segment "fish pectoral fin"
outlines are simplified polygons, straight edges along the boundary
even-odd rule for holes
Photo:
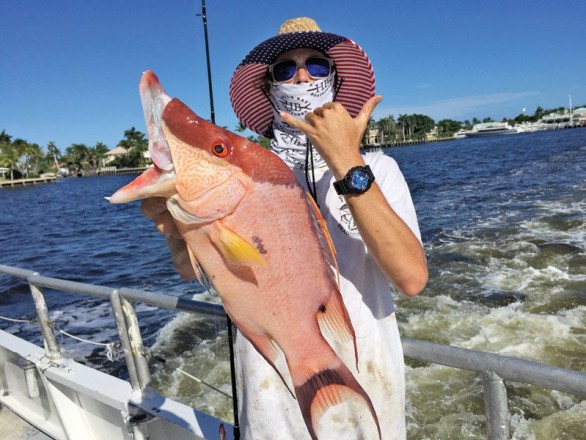
[[[317,318],[320,330],[325,339],[332,345],[336,343],[344,346],[350,343],[353,343],[355,357],[356,367],[358,371],[358,355],[355,334],[350,318],[344,304],[340,293],[336,292],[328,303],[321,306],[317,313]]]
[[[194,272],[197,280],[204,288],[206,288],[208,283],[204,275],[203,270],[196,257],[192,251],[189,247],[187,247],[189,258]]]
[[[249,266],[250,265],[260,265],[266,268],[266,263],[264,259],[257,248],[251,244],[244,238],[229,228],[225,226],[220,222],[216,222],[214,230],[208,235],[211,241],[226,260],[233,264]]]

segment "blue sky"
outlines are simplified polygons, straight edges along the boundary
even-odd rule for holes
[[[212,66],[216,123],[233,129],[238,125],[228,98],[229,81],[236,66],[255,45],[275,34],[283,20],[301,15],[316,19],[323,30],[350,37],[363,47],[370,57],[376,73],[377,92],[385,97],[374,113],[375,120],[392,114],[423,113],[437,120],[514,117],[526,109],[531,115],[538,105],[547,108],[567,106],[571,94],[573,106],[586,104],[586,2],[582,0],[544,0],[360,1],[281,2],[244,0],[206,0]],[[113,149],[130,126],[146,132],[138,91],[138,81],[143,70],[153,69],[168,94],[182,100],[201,116],[210,117],[202,19],[200,0],[51,0],[1,0],[0,5],[0,130],[45,147],[52,140],[63,151],[74,142],[92,146],[101,141]]]

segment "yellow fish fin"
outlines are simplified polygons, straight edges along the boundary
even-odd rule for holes
[[[225,259],[231,263],[241,265],[253,265],[258,264],[266,268],[266,263],[264,259],[257,248],[241,236],[219,222],[216,221],[214,231],[209,236],[212,242]]]
[[[339,269],[337,261],[337,256],[335,247],[325,220],[322,215],[313,197],[306,191],[306,198],[311,209],[318,234],[328,261],[335,269],[338,288],[340,286]]]

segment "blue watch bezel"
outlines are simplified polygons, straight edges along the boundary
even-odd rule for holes
[[[371,186],[375,179],[375,178],[369,165],[364,166],[357,166],[350,169],[347,173],[344,178],[338,181],[334,182],[334,188],[339,195],[352,194],[360,194],[366,192]],[[356,182],[355,179],[359,173],[364,175],[366,179],[360,182]]]

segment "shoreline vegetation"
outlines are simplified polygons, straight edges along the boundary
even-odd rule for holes
[[[13,186],[19,181],[35,179],[46,180],[52,176],[57,177],[139,173],[151,164],[148,152],[148,140],[144,134],[133,127],[123,132],[123,137],[112,150],[101,141],[90,147],[84,144],[73,144],[67,147],[63,153],[52,140],[45,148],[21,138],[14,138],[3,129],[0,135],[0,187]],[[453,135],[464,130],[469,130],[476,124],[495,121],[488,117],[481,120],[475,117],[471,120],[457,121],[449,119],[443,119],[437,122],[428,116],[419,114],[401,114],[395,119],[394,115],[375,120],[371,117],[362,142],[362,149],[369,150],[400,146],[407,146],[458,139]],[[512,119],[503,118],[502,121],[514,126],[518,124],[533,123],[547,117],[559,115],[560,121],[572,114],[566,108],[544,109],[538,106],[533,115],[522,113]],[[248,135],[248,139],[266,147],[270,146],[270,140],[262,136]],[[250,132],[240,123],[234,130],[244,136]]]

